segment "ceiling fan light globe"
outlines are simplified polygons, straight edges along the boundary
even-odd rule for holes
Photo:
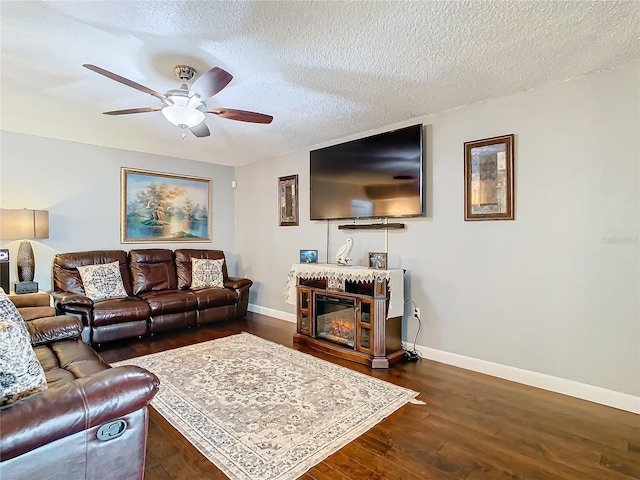
[[[185,93],[180,90],[175,90],[167,92],[167,98],[172,105],[186,106],[188,102],[189,98],[187,97]]]
[[[189,106],[179,105],[173,105],[165,106],[161,111],[163,115],[168,121],[176,126],[184,126],[191,128],[198,125],[203,122],[205,118],[205,114],[201,111]]]
[[[198,95],[194,95],[190,97],[189,98],[187,104],[189,106],[194,108],[207,107]]]

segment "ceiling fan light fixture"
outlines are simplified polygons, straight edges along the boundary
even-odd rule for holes
[[[199,96],[198,95],[194,95],[190,97],[189,96],[187,103],[188,106],[195,108],[197,108],[201,106],[205,107],[206,106]]]
[[[179,127],[184,126],[191,128],[198,125],[204,121],[205,115],[203,112],[192,107],[181,105],[170,105],[164,107],[161,112],[166,119],[171,123]]]
[[[119,75],[91,64],[83,64],[85,68],[132,88],[155,97],[161,101],[163,106],[136,108],[102,112],[107,115],[119,115],[161,111],[162,115],[172,124],[183,130],[183,139],[186,134],[186,129],[190,129],[194,136],[201,138],[210,136],[210,130],[204,122],[207,113],[215,114],[227,119],[254,123],[271,123],[273,116],[242,110],[212,108],[208,110],[205,100],[215,95],[228,85],[233,78],[231,74],[218,67],[214,67],[198,77],[190,89],[185,82],[177,89],[170,90],[163,94]],[[193,68],[185,65],[177,65],[174,70],[180,80],[185,81],[191,80],[196,72]]]

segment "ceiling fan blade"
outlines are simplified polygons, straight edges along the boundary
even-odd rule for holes
[[[97,73],[128,86],[138,90],[156,97],[162,100],[166,100],[165,96],[149,88],[116,74],[91,64],[83,64],[84,67]]]
[[[206,99],[218,93],[232,80],[233,76],[226,71],[218,67],[214,67],[197,78],[189,90],[189,97],[196,93],[202,99]]]
[[[239,121],[255,123],[268,124],[272,122],[273,118],[272,116],[260,113],[242,110],[222,108],[210,108],[205,111],[220,116],[220,117]]]
[[[204,122],[200,123],[200,124],[190,128],[191,132],[197,137],[206,137],[210,135],[210,132],[207,126]]]
[[[103,112],[103,114],[108,115],[116,115],[129,114],[140,113],[153,112],[162,110],[162,107],[144,107],[140,108],[136,108],[120,110]]]

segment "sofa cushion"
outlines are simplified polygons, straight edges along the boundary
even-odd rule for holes
[[[148,320],[150,316],[150,309],[148,304],[144,301],[135,297],[128,297],[124,298],[107,299],[95,302],[93,309],[93,326],[101,326],[134,321],[137,320]]]
[[[16,401],[47,388],[46,378],[42,367],[38,361],[30,342],[23,330],[16,322],[2,319],[0,323],[0,405],[5,405]]]
[[[60,384],[75,381],[76,379],[86,377],[110,368],[106,363],[104,363],[91,347],[79,340],[67,340],[39,346],[34,348],[35,354],[44,371],[47,383],[49,387]]]
[[[33,319],[27,322],[27,330],[29,333],[32,346],[36,346],[61,340],[66,340],[70,339],[75,340],[80,338],[83,330],[83,324],[81,320],[75,316],[69,315],[60,315],[56,316],[50,316]]]
[[[174,255],[172,251],[167,249],[141,249],[139,250],[131,250],[129,253],[133,291],[134,295],[153,291],[172,290],[177,290],[176,269],[174,259]]]
[[[56,357],[60,367],[61,368],[73,374],[75,378],[81,378],[88,377],[104,370],[110,368],[95,352],[91,347],[79,340],[71,340],[67,341],[61,341],[50,344],[50,348]]]
[[[201,311],[210,308],[229,305],[233,305],[238,302],[238,294],[233,290],[226,288],[208,287],[210,288],[205,288],[193,290],[193,293],[197,300],[197,309]]]
[[[11,322],[16,324],[27,339],[31,339],[27,330],[26,325],[24,320],[18,311],[15,305],[9,298],[2,288],[0,288],[0,319]]]
[[[178,281],[178,289],[182,290],[191,288],[192,280],[192,261],[194,258],[215,260],[220,259],[225,260],[224,252],[220,250],[190,249],[177,249],[175,252],[175,259]],[[228,276],[226,261],[222,266],[224,280],[226,280]]]
[[[112,263],[81,266],[77,267],[79,273],[81,277],[85,294],[94,301],[113,298],[127,297],[127,293],[124,287],[119,267],[118,261]]]
[[[214,287],[223,287],[224,282],[222,268],[224,263],[223,259],[214,260],[193,258],[192,261],[192,277],[191,288]]]
[[[77,268],[80,266],[111,263],[115,261],[119,263],[120,272],[125,289],[130,296],[132,294],[131,281],[127,253],[122,250],[98,250],[94,251],[89,251],[57,254],[54,259],[53,269],[54,287],[54,292],[67,292],[85,295],[79,272]]]
[[[195,295],[189,291],[177,291],[179,290],[169,291],[151,292],[140,294],[139,297],[145,301],[150,307],[151,316],[156,316],[160,315],[193,311],[197,310],[197,303]]]

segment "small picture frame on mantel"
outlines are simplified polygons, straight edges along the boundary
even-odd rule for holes
[[[299,226],[299,203],[298,180],[298,175],[291,175],[289,176],[279,177],[278,181],[279,195],[279,226]]]
[[[369,252],[369,268],[378,269],[387,269],[387,253],[377,252]]]
[[[316,250],[300,250],[300,263],[318,264],[318,251]]]
[[[465,221],[488,220],[514,220],[514,134],[473,141],[464,143],[464,171]]]

